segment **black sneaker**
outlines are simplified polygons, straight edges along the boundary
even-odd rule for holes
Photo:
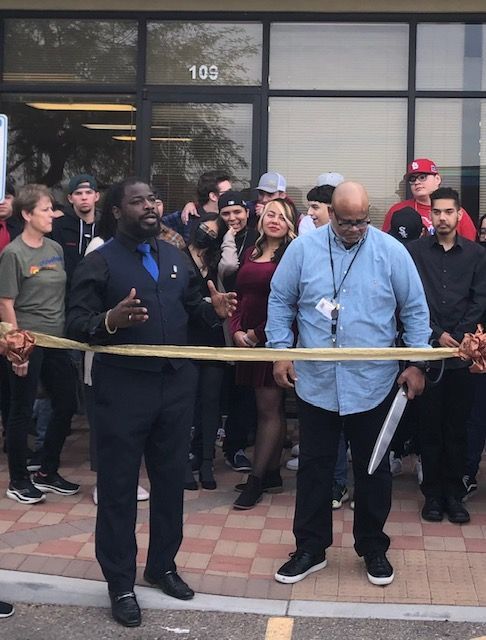
[[[478,485],[475,477],[467,475],[465,475],[462,479],[463,484],[466,492],[463,498],[464,501],[470,498],[473,493],[477,491]]]
[[[10,483],[5,495],[11,499],[26,504],[34,504],[45,500],[45,495],[38,489],[34,486],[30,480],[24,480],[26,481],[16,483],[16,485]]]
[[[364,559],[366,566],[368,580],[374,585],[383,586],[390,584],[394,578],[394,571],[384,552],[376,551],[364,555]]]
[[[44,493],[49,492],[64,495],[74,495],[81,489],[79,484],[72,483],[64,479],[57,473],[53,473],[44,475],[39,471],[32,476],[32,480],[35,487]]]
[[[276,494],[283,492],[283,481],[280,473],[280,469],[267,472],[264,476],[261,484],[263,493],[267,493]],[[235,491],[242,493],[245,489],[247,483],[240,483],[234,486]]]
[[[14,606],[9,603],[1,601],[0,602],[0,618],[5,618],[9,617],[13,615],[15,611]]]
[[[332,498],[332,509],[334,510],[338,509],[342,507],[343,503],[349,500],[349,496],[348,491],[346,486],[338,484],[337,482],[333,483]]]
[[[252,466],[251,462],[245,454],[243,450],[239,449],[234,455],[225,457],[225,463],[229,466],[235,471],[240,472],[249,472],[252,470]]]
[[[444,511],[444,507],[443,500],[431,497],[426,497],[424,505],[421,512],[422,518],[430,522],[441,522],[443,519]]]
[[[256,506],[257,503],[261,501],[263,492],[262,485],[262,481],[257,477],[249,474],[245,487],[233,504],[233,508],[239,510],[249,510]]]
[[[448,518],[451,523],[462,524],[468,523],[470,520],[470,516],[468,511],[463,505],[460,500],[454,497],[449,496],[445,499],[444,510],[448,513]]]
[[[293,584],[303,579],[310,574],[326,567],[327,563],[325,552],[319,555],[315,555],[303,550],[294,552],[290,554],[290,560],[285,563],[277,572],[274,577],[276,581],[286,584]]]

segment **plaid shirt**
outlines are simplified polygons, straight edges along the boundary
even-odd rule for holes
[[[184,240],[180,234],[161,223],[161,231],[158,238],[172,245],[181,250],[186,248],[186,244]]]

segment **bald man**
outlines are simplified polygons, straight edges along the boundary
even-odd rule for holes
[[[344,182],[334,191],[328,224],[293,241],[281,261],[272,280],[266,329],[267,346],[278,349],[293,347],[293,321],[298,321],[298,347],[392,347],[395,343],[398,315],[404,327],[404,343],[411,347],[427,347],[430,333],[428,308],[419,275],[407,250],[394,238],[370,226],[368,196],[363,186],[353,182]],[[296,388],[300,429],[300,452],[294,527],[296,551],[274,576],[278,582],[292,584],[327,566],[326,550],[332,543],[332,484],[338,444],[342,430],[350,442],[355,483],[354,539],[357,555],[364,558],[368,580],[374,585],[388,585],[395,575],[386,555],[391,539],[383,531],[391,504],[391,477],[387,455],[371,477],[366,472],[374,444],[399,384],[407,384],[409,399],[423,392],[424,374],[418,366],[409,366],[399,375],[398,361],[339,361],[337,352],[335,362],[280,362],[273,365],[276,383],[285,388]]]

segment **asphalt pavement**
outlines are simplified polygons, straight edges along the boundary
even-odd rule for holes
[[[144,610],[142,627],[127,629],[116,624],[110,617],[109,610],[105,608],[47,605],[17,604],[15,616],[0,621],[0,639],[5,640],[199,640],[465,640],[486,637],[486,625],[463,622],[388,620],[376,619],[306,618],[284,618],[285,625],[272,625],[273,618],[263,615],[216,612]]]

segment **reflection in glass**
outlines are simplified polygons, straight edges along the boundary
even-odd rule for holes
[[[318,175],[330,171],[336,171],[348,179],[363,183],[370,194],[371,207],[370,216],[373,224],[379,227],[389,206],[403,197],[403,175],[406,162],[406,138],[407,104],[406,99],[352,98],[270,98],[269,140],[269,155],[268,166],[287,177],[287,190],[301,210],[305,207],[306,194],[315,183]]]
[[[417,99],[416,104],[415,154],[418,157],[431,157],[439,167],[442,178],[442,184],[458,190],[462,197],[465,208],[474,219],[486,211],[486,128],[480,124],[486,122],[486,100],[476,99],[440,98],[436,99]]]
[[[34,19],[17,19],[5,19],[4,81],[9,82],[49,83],[57,82],[78,83],[96,82],[113,83],[134,83],[136,78],[137,22],[125,20],[110,21],[106,20]]]
[[[161,194],[164,201],[166,211],[174,211],[195,197],[195,185],[201,173],[213,169],[221,169],[233,176],[237,187],[242,188],[249,186],[251,169],[252,105],[220,103],[208,104],[164,104],[153,104],[151,135],[151,179],[154,186]]]
[[[313,89],[330,90],[335,89],[354,90],[406,90],[408,79],[408,24],[400,24],[321,23],[275,23],[271,25],[270,56],[270,75],[269,84],[272,89]]]
[[[418,90],[465,90],[470,91],[486,89],[486,25],[444,24],[419,24],[417,30],[417,72],[416,81]]]
[[[257,23],[199,22],[185,22],[169,21],[148,23],[147,46],[147,74],[146,81],[151,84],[188,85],[261,85],[262,47],[262,25]]]
[[[134,143],[121,142],[115,138],[121,134],[134,135],[136,110],[129,96],[73,96],[68,100],[62,96],[4,95],[0,102],[0,111],[9,117],[8,174],[14,178],[18,184],[33,182],[43,183],[51,187],[59,187],[75,174],[87,172],[96,176],[99,186],[103,188],[133,172],[134,162]]]

